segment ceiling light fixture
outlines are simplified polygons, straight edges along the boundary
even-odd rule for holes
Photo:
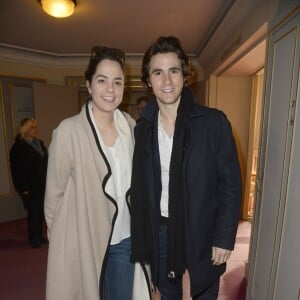
[[[76,0],[39,0],[44,11],[49,15],[58,18],[63,18],[71,16],[74,13],[77,2]]]

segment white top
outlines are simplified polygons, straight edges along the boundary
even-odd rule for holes
[[[160,157],[161,171],[161,178],[162,188],[160,204],[161,215],[165,217],[168,217],[169,189],[169,177],[170,165],[171,155],[173,143],[173,137],[170,138],[163,128],[163,127],[160,120],[160,114],[159,112],[158,119],[158,140]]]
[[[92,111],[92,105],[89,106],[91,118],[95,128],[101,146],[107,159],[108,159],[111,169],[112,173],[108,180],[106,185],[105,190],[117,202],[118,210],[118,214],[115,223],[111,241],[111,245],[117,244],[126,238],[130,237],[130,215],[128,207],[126,202],[125,195],[129,187],[128,183],[130,182],[131,172],[131,168],[128,168],[127,160],[127,154],[126,150],[123,145],[120,138],[120,132],[118,132],[119,135],[113,147],[110,147],[104,144],[102,137],[97,127]]]
[[[114,199],[116,200],[118,207],[118,215],[116,220],[111,242],[111,244],[116,244],[125,238],[130,237],[130,216],[128,208],[126,201],[125,196],[127,189],[125,185],[127,176],[128,176],[125,163],[124,156],[124,152],[119,138],[118,137],[113,147],[106,146],[107,156],[109,162],[111,167],[112,173],[111,179],[113,186],[114,190],[113,194],[115,195]]]

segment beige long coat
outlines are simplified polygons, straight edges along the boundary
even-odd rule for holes
[[[96,139],[93,133],[94,129],[89,119],[89,114],[84,104],[80,114],[65,120],[54,130],[52,139],[49,149],[49,156],[45,202],[45,216],[48,228],[49,247],[47,271],[46,300],[101,300],[99,294],[99,282],[103,266],[104,257],[108,246],[112,228],[112,220],[117,208],[104,194],[106,178],[108,170],[101,147],[97,146]],[[128,151],[132,155],[134,142],[133,131],[134,122],[128,115],[125,119],[124,114],[117,110],[115,116],[119,121],[117,128],[121,142],[125,143]],[[135,285],[139,290],[134,290],[134,295],[138,295],[138,299],[150,299],[144,279],[139,276],[140,285]],[[143,272],[136,272],[136,274],[143,274]]]

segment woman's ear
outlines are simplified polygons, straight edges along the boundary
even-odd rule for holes
[[[90,86],[90,83],[87,79],[86,82],[86,86],[90,95],[92,94]]]

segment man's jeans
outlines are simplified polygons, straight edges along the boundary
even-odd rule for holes
[[[161,300],[182,300],[183,295],[182,286],[182,278],[169,279],[167,275],[167,224],[161,224],[159,233],[160,245],[160,262],[159,271],[158,288],[161,295]],[[193,297],[193,300],[216,300],[218,296],[219,284],[219,280],[214,283],[206,290],[199,295]],[[198,271],[201,272],[201,270]]]
[[[158,288],[161,295],[161,300],[182,300],[182,294],[183,296],[182,287],[182,278],[169,279],[167,275],[167,224],[160,224],[159,234],[160,256],[159,265]]]
[[[108,259],[105,272],[104,285],[105,292],[107,300],[131,300],[132,296],[132,292],[134,271],[134,264],[130,263],[131,246],[131,242],[130,238],[126,238],[118,244],[109,246],[109,252]]]
[[[219,286],[220,280],[217,280],[210,286],[199,295],[194,296],[193,299],[194,300],[217,300],[218,296]]]

